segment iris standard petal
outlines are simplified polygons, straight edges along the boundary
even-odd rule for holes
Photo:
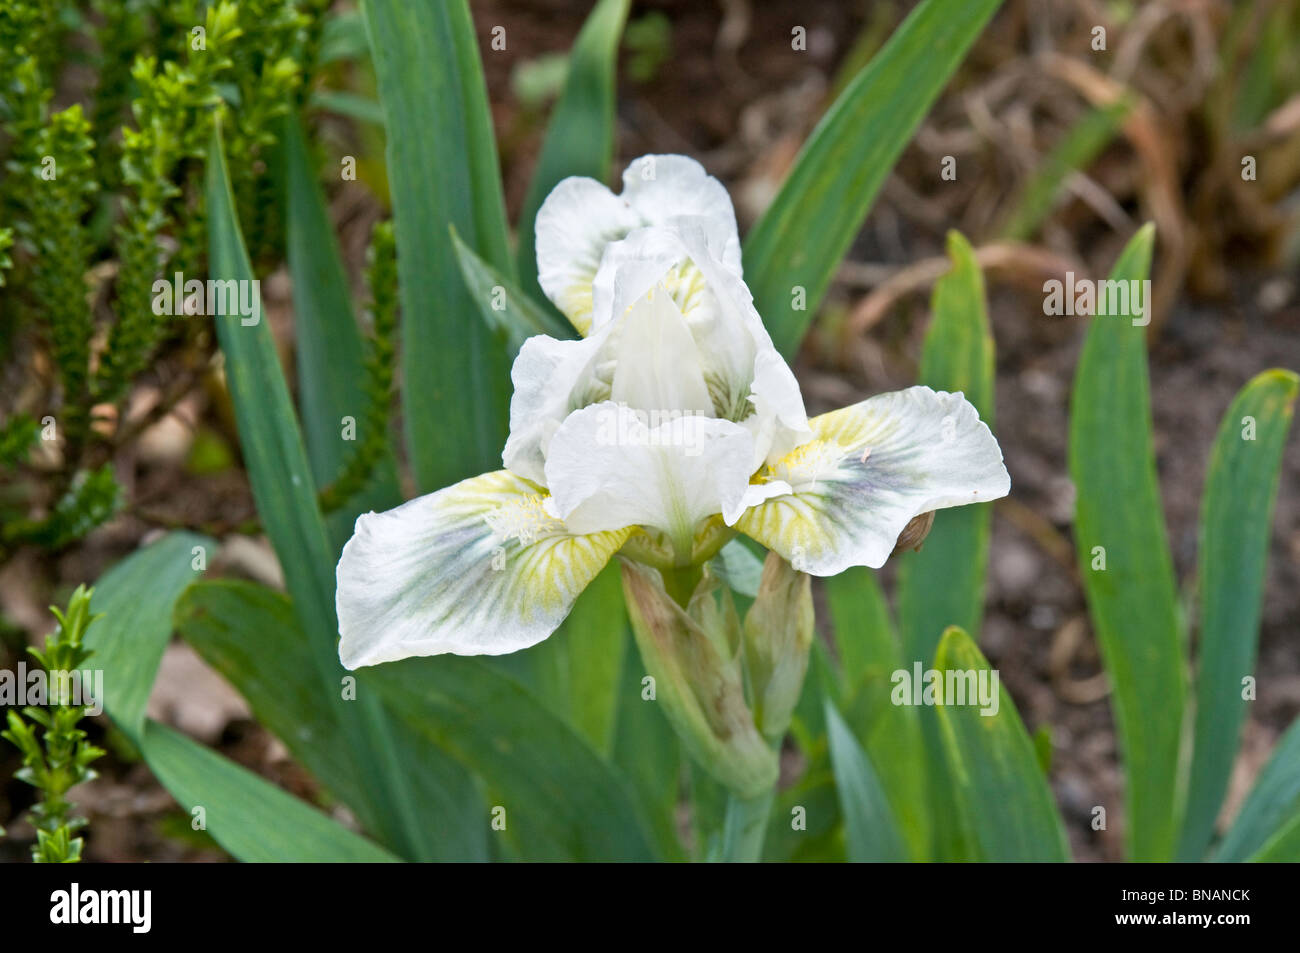
[[[592,321],[592,286],[606,246],[639,227],[665,223],[684,215],[701,221],[722,262],[740,275],[740,248],[734,212],[726,189],[697,162],[684,156],[652,155],[635,160],[624,173],[624,193],[618,197],[597,180],[576,176],[561,181],[541,205],[535,223],[539,282],[543,290],[582,335],[588,334]]]
[[[503,464],[508,470],[545,486],[544,463],[550,440],[562,422],[576,409],[610,398],[612,366],[603,377],[600,372],[605,335],[597,335],[579,340],[564,340],[538,335],[526,340],[515,359],[511,373],[514,388],[510,405],[510,431],[503,453]]]
[[[769,341],[768,348],[758,350],[754,363],[754,374],[749,399],[754,407],[754,413],[742,421],[755,439],[754,470],[763,464],[775,462],[812,438],[813,432],[807,417],[800,390],[793,372]]]
[[[784,454],[811,436],[797,380],[771,341],[753,304],[752,295],[742,279],[720,262],[699,219],[683,217],[668,225],[638,229],[607,248],[595,281],[593,326],[597,331],[613,322],[656,286],[665,286],[679,308],[694,340],[715,416],[743,422],[755,436],[755,468]]]
[[[649,225],[666,223],[680,216],[690,216],[703,220],[710,241],[717,250],[721,261],[738,275],[742,275],[741,252],[734,208],[725,186],[709,174],[699,162],[686,155],[645,155],[631,162],[623,174],[623,197],[640,216],[643,224]]]
[[[541,335],[526,339],[512,367],[513,393],[510,408],[510,433],[502,456],[505,468],[545,486],[544,464],[552,436],[570,413],[591,404],[612,399],[665,420],[672,412],[711,415],[710,397],[704,382],[696,345],[673,299],[662,289],[651,288],[616,322],[602,324],[581,340],[560,340]]]
[[[891,554],[900,533],[912,518],[932,510],[997,499],[1009,493],[1010,481],[999,446],[973,406],[959,393],[944,393],[920,386],[881,395],[811,420],[814,438],[763,471],[747,502],[756,503],[736,520],[735,527],[787,559],[797,569],[817,576],[832,576],[853,565],[880,567]],[[776,494],[758,503],[775,486]]]
[[[622,317],[618,335],[616,363],[613,374],[611,399],[634,409],[661,415],[661,419],[674,413],[712,416],[712,403],[700,365],[700,355],[680,310],[661,283],[636,301]]]
[[[563,180],[552,190],[539,210],[535,222],[535,237],[539,283],[546,295],[570,321],[580,334],[586,335],[591,325],[593,282],[606,246],[642,223],[638,214],[625,202],[596,180],[583,177],[571,177]]]

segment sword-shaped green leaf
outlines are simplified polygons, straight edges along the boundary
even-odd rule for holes
[[[147,703],[164,650],[172,634],[172,605],[216,553],[213,539],[177,531],[132,554],[102,576],[95,588],[91,611],[103,616],[87,633],[86,646],[94,651],[93,664],[104,671],[104,709],[137,748],[152,771],[188,812],[201,807],[205,829],[237,859],[248,861],[376,862],[398,859],[376,845],[351,832],[299,800],[199,744],[145,717]],[[272,633],[258,632],[263,640]]]
[[[290,395],[259,297],[254,292],[252,315],[229,309],[215,317],[218,341],[225,359],[226,378],[236,418],[242,454],[259,515],[281,563],[298,620],[308,636],[322,704],[333,705],[358,775],[364,778],[385,829],[374,832],[390,845],[401,845],[404,856],[427,857],[427,838],[418,820],[418,805],[383,712],[373,695],[360,691],[356,702],[344,702],[341,689],[346,673],[337,655],[337,623],[334,606],[334,557],[316,501],[316,491]],[[252,287],[253,275],[237,220],[218,125],[214,129],[207,161],[207,201],[211,279],[242,289]]]
[[[387,130],[387,163],[393,203],[402,319],[403,419],[411,465],[421,490],[430,491],[498,467],[505,438],[509,392],[509,366],[505,346],[474,315],[475,306],[465,286],[447,226],[454,225],[465,242],[499,271],[512,276],[497,156],[477,40],[466,0],[364,0],[363,7]]]
[[[1200,624],[1196,659],[1194,752],[1189,782],[1188,802],[1179,854],[1183,861],[1199,860],[1209,844],[1238,749],[1244,712],[1244,679],[1253,676],[1271,522],[1283,452],[1300,383],[1291,371],[1271,370],[1258,375],[1243,388],[1225,414],[1212,452],[1201,513],[1199,570]]]
[[[341,727],[332,707],[321,705],[315,680],[303,675],[312,669],[310,647],[286,597],[263,586],[240,580],[218,580],[190,585],[175,606],[174,617],[178,633],[246,698],[258,722],[282,740],[294,758],[336,797],[354,809],[367,829],[383,829],[383,819],[374,816],[365,778],[354,773],[345,749],[338,744]],[[486,810],[475,782],[460,765],[399,722],[392,727],[402,766],[418,796],[420,821],[431,858],[440,861],[482,861],[488,859],[488,827],[481,821]],[[363,681],[357,691],[366,691],[368,685]]]
[[[975,846],[975,859],[994,862],[1056,862],[1070,860],[1065,834],[1049,786],[1039,766],[1036,750],[1005,688],[993,684],[991,667],[968,635],[957,627],[947,629],[940,641],[933,668],[945,679],[936,709],[954,786],[954,799],[967,837]],[[957,673],[964,684],[955,697],[949,687],[949,673]]]
[[[898,609],[905,667],[932,659],[940,636],[948,626],[959,626],[977,639],[983,615],[985,573],[988,556],[991,504],[983,503],[937,511],[933,526],[920,551],[898,556]],[[964,393],[988,426],[994,426],[994,345],[988,321],[983,276],[970,244],[954,230],[948,234],[947,249],[953,268],[936,283],[932,299],[932,318],[923,343],[919,382],[939,390]],[[935,848],[939,859],[955,860],[964,858],[969,847],[954,824],[953,788],[934,710],[925,707],[916,714],[924,737],[929,813],[935,825]]]
[[[902,554],[899,559],[899,623],[906,661],[931,659],[941,633],[951,624],[961,627],[977,639],[983,613],[985,572],[988,556],[991,504],[984,503],[937,511],[933,527],[919,552]],[[983,276],[969,243],[956,231],[949,233],[947,245],[953,269],[937,282],[932,299],[932,320],[923,344],[919,383],[943,391],[963,393],[991,429],[994,424],[994,345],[987,317]]]
[[[362,338],[351,305],[351,291],[322,192],[311,166],[301,122],[294,114],[284,118],[279,153],[285,167],[287,256],[293,292],[298,398],[308,457],[316,484],[326,486],[338,477],[355,444],[343,439],[343,417],[363,420],[367,401],[361,383],[364,375]],[[336,556],[351,535],[357,515],[367,511],[388,509],[401,502],[393,461],[388,456],[378,464],[369,485],[325,520]]]
[[[541,334],[561,339],[570,339],[576,336],[572,326],[542,305],[507,277],[480,257],[462,241],[453,225],[451,235],[463,279],[479,314],[495,336],[505,338],[510,356],[515,355],[528,337]]]
[[[935,822],[928,804],[925,748],[920,721],[921,712],[910,706],[893,704],[891,700],[894,673],[906,668],[886,601],[872,570],[857,566],[825,582],[835,640],[840,659],[844,717],[870,757],[913,858],[930,860]],[[936,746],[937,755],[942,759],[942,750]]]
[[[831,760],[846,831],[847,853],[849,862],[902,862],[908,859],[907,850],[890,806],[889,800],[869,757],[832,703],[827,699],[825,706]]]
[[[151,719],[145,724],[142,751],[151,769],[184,810],[197,819],[200,807],[205,828],[220,845],[244,862],[359,863],[395,862],[400,859],[356,834],[264,779],[183,735]]]
[[[655,859],[643,818],[622,776],[561,720],[516,682],[476,659],[444,656],[385,664],[373,669],[373,681],[392,710],[441,750],[446,751],[486,782],[493,811],[482,823],[498,820],[505,826],[495,828],[522,858],[532,860],[581,860],[638,861]]]
[[[1285,733],[1255,783],[1213,859],[1217,862],[1241,862],[1274,847],[1281,853],[1281,844],[1274,844],[1281,837],[1289,847],[1299,846],[1295,827],[1300,818],[1300,720],[1296,720]]]
[[[1129,242],[1110,275],[1115,299],[1091,318],[1073,389],[1070,420],[1070,471],[1077,491],[1076,546],[1091,617],[1109,677],[1126,782],[1126,842],[1129,858],[1141,861],[1170,860],[1176,844],[1180,796],[1178,770],[1188,676],[1176,609],[1175,583],[1163,518],[1152,443],[1145,328],[1150,301],[1141,284],[1148,278],[1154,233],[1147,225]]]

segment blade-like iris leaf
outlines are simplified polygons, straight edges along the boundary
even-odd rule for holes
[[[1151,433],[1145,330],[1133,302],[1149,272],[1154,230],[1147,225],[1130,241],[1110,275],[1118,304],[1092,317],[1075,377],[1070,414],[1070,469],[1077,492],[1076,543],[1089,609],[1110,680],[1126,780],[1126,842],[1130,859],[1146,861],[1169,860],[1175,848],[1179,802],[1178,769],[1188,675],[1177,618],[1175,583],[1162,512]],[[1117,297],[1125,289],[1128,308]]]

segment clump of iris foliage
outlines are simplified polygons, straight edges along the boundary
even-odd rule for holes
[[[800,751],[801,774],[761,799],[738,799],[690,757],[646,689],[615,570],[597,575],[555,637],[509,659],[420,658],[347,673],[338,664],[334,569],[358,513],[400,504],[399,456],[422,493],[497,467],[506,429],[509,361],[525,338],[565,327],[538,289],[532,223],[546,195],[567,175],[611,178],[616,60],[629,0],[599,0],[577,37],[520,220],[507,224],[476,31],[466,0],[373,0],[330,14],[328,2],[108,2],[84,5],[14,0],[0,9],[0,88],[5,166],[0,256],[6,303],[36,335],[54,371],[40,397],[1,427],[3,546],[67,547],[123,504],[111,464],[137,431],[121,411],[132,386],[166,354],[221,355],[259,521],[285,568],[286,591],[203,575],[226,527],[179,527],[119,563],[94,584],[98,621],[83,642],[106,673],[108,714],[186,811],[204,809],[208,833],[240,860],[1068,860],[1069,848],[1049,783],[1051,736],[1030,736],[1005,692],[992,718],[970,707],[891,705],[894,671],[987,669],[977,645],[989,548],[989,504],[939,513],[922,552],[903,555],[892,607],[870,570],[854,568],[825,583],[831,643],[813,642],[809,672],[783,744]],[[1180,607],[1154,473],[1144,328],[1119,315],[1091,322],[1074,382],[1069,467],[1078,491],[1078,567],[1110,680],[1127,785],[1125,803],[1097,806],[1123,822],[1130,859],[1300,859],[1300,727],[1292,726],[1226,831],[1217,828],[1253,671],[1273,496],[1298,382],[1293,372],[1269,369],[1243,385],[1209,453],[1193,611]],[[1001,2],[997,0],[924,0],[839,93],[743,246],[744,272],[776,348],[790,358],[896,159]],[[319,782],[319,804],[307,804],[146,716],[144,705],[164,647],[175,631],[243,693],[258,719]],[[368,319],[358,320],[325,203],[313,119],[329,107],[383,129],[393,222],[376,228],[368,273]],[[918,378],[936,389],[963,392],[992,427],[994,350],[980,269],[966,239],[950,236],[951,270],[937,284]],[[242,326],[238,316],[159,318],[150,307],[153,280],[173,272],[249,281],[284,263],[293,282],[296,392],[291,392],[267,325]],[[71,35],[89,37],[98,79],[86,106],[52,107]],[[736,542],[709,565],[742,609],[760,593],[759,557]],[[323,65],[349,59],[370,62],[378,103],[319,89]],[[1155,237],[1148,227],[1132,237],[1112,277],[1146,279]],[[345,827],[321,810],[341,803],[357,821]],[[400,376],[400,429],[388,408]],[[39,177],[48,156],[58,175]]]

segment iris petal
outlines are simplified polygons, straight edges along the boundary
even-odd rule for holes
[[[637,159],[625,170],[623,194],[617,196],[597,180],[576,176],[562,180],[548,196],[537,214],[535,229],[539,282],[546,295],[570,320],[579,333],[586,335],[591,328],[593,283],[606,247],[638,227],[660,224],[688,215],[702,222],[720,258],[737,275],[741,274],[740,248],[734,211],[726,189],[692,158],[672,155],[649,155]]]
[[[569,612],[576,598],[632,533],[631,529],[577,535],[546,512],[546,493],[534,484],[502,470],[474,477],[385,512],[362,514],[338,564],[336,604],[340,628],[339,658],[348,669],[409,657],[453,653],[461,655],[499,655],[530,647],[549,636]]]
[[[932,510],[997,499],[1009,493],[1010,481],[997,442],[972,405],[959,393],[951,394],[920,386],[882,395],[811,420],[814,438],[764,470],[746,502],[752,504],[735,523],[735,527],[786,558],[797,569],[817,576],[832,576],[855,564],[879,568],[890,555],[901,532],[913,517]]]
[[[683,416],[655,423],[628,407],[607,401],[576,412],[565,421],[552,440],[546,463],[547,483],[553,494],[553,511],[577,532],[591,532],[631,525],[646,526],[665,531],[684,552],[690,553],[696,529],[701,520],[719,513],[737,515],[751,474],[752,438],[746,430],[733,422],[698,416]]]

